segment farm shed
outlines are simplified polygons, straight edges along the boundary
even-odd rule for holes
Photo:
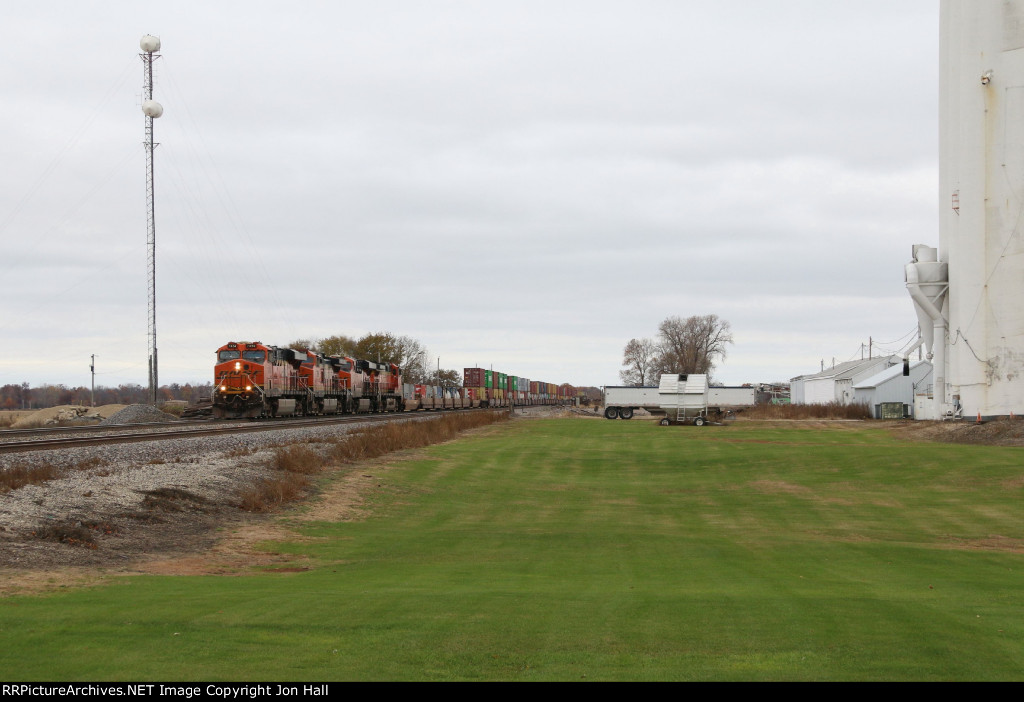
[[[817,374],[802,376],[792,379],[791,384],[793,389],[792,404],[828,404],[834,402],[846,405],[853,401],[853,384],[870,377],[887,368],[898,364],[902,369],[902,360],[898,355],[843,363],[836,365]]]
[[[856,383],[853,387],[853,402],[867,404],[872,410],[873,417],[877,419],[890,417],[883,417],[883,405],[891,403],[903,404],[902,416],[913,416],[915,395],[918,390],[922,390],[932,382],[932,365],[926,361],[913,361],[910,365],[910,376],[904,376],[902,363],[888,368]]]

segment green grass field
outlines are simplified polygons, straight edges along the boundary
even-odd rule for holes
[[[648,422],[566,419],[512,422],[457,442],[431,448],[383,473],[371,519],[354,523],[305,523],[302,542],[267,547],[312,560],[315,568],[305,573],[260,573],[239,577],[124,577],[106,586],[0,601],[0,669],[8,680],[1024,680],[1024,454],[1018,449],[903,442],[873,428],[779,429],[744,422],[725,427],[660,427]]]

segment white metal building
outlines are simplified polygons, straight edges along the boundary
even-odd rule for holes
[[[902,363],[890,367],[867,378],[860,380],[853,385],[853,402],[865,404],[871,408],[873,417],[877,419],[883,418],[883,405],[890,403],[902,404],[901,416],[914,416],[915,395],[919,392],[923,392],[933,384],[932,365],[926,361],[913,361],[910,365],[910,376],[904,376]]]
[[[791,404],[828,404],[834,402],[846,405],[854,401],[853,385],[858,382],[894,365],[899,365],[902,371],[902,359],[896,356],[853,361],[838,364],[819,373],[791,379]]]

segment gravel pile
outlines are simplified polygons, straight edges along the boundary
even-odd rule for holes
[[[101,422],[102,425],[122,424],[174,422],[179,421],[178,417],[161,411],[150,405],[138,404],[132,404],[120,410]]]

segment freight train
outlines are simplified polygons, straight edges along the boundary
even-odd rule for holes
[[[401,369],[394,363],[383,363],[340,356],[327,356],[305,349],[282,348],[255,342],[229,342],[217,350],[213,398],[213,417],[218,418],[250,418],[307,415],[395,412],[424,409],[447,409],[481,407],[500,407],[535,404],[567,404],[575,400],[576,390],[567,384],[559,386],[477,368],[465,369],[464,388],[404,384]]]

